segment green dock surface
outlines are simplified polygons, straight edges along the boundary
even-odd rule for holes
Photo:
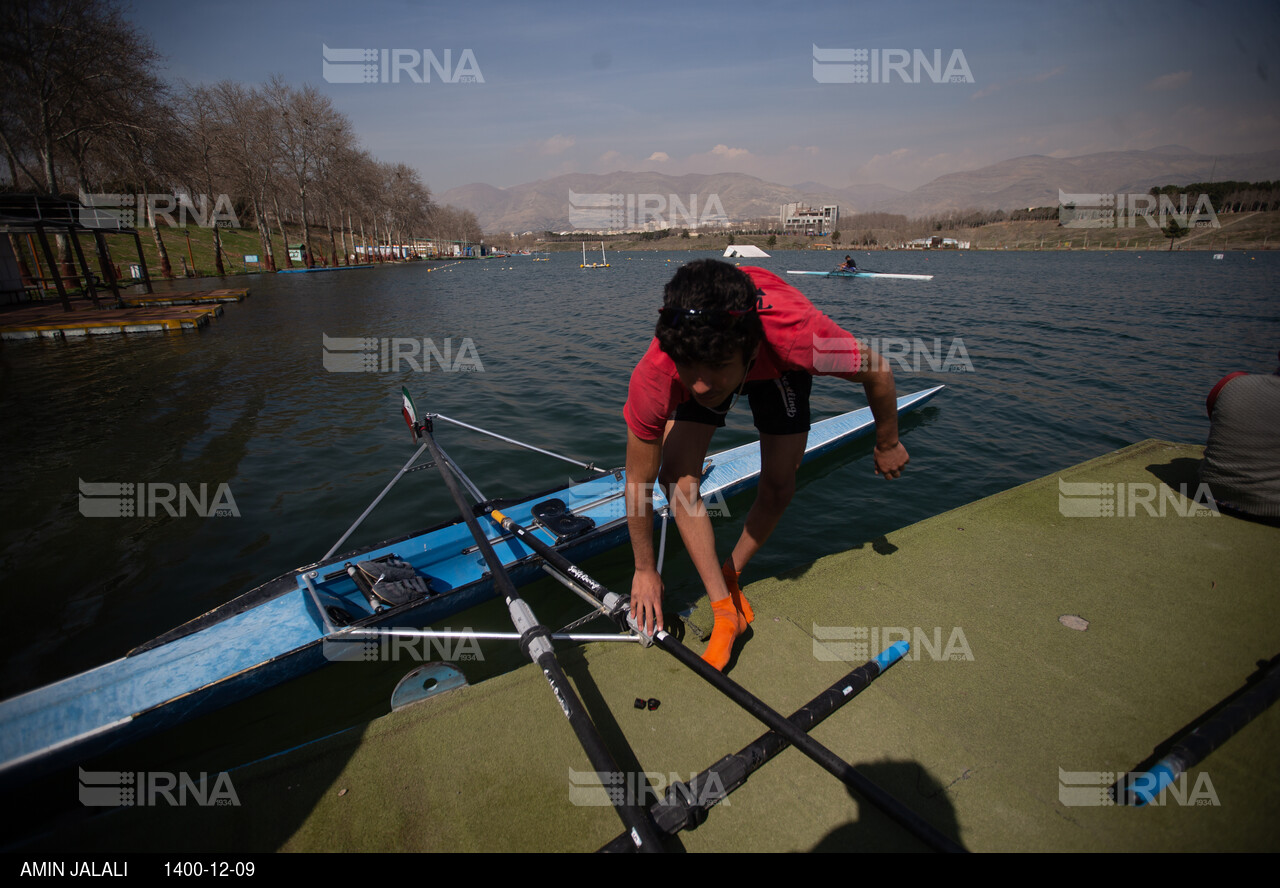
[[[1216,514],[1197,495],[1197,446],[1146,441],[913,525],[781,577],[743,576],[757,619],[729,666],[729,676],[787,715],[893,641],[910,639],[913,652],[812,732],[813,736],[970,851],[1275,851],[1280,845],[1280,707],[1271,707],[1201,762],[1152,807],[1107,804],[1109,782],[1146,762],[1243,687],[1261,664],[1280,654],[1280,528]],[[355,729],[230,773],[238,805],[130,808],[47,836],[61,850],[382,851],[595,851],[622,831],[540,670],[529,667],[418,703]],[[624,791],[640,792],[690,777],[763,734],[763,727],[663,652],[620,643],[563,649],[561,660],[627,776]],[[668,850],[758,852],[925,850],[922,843],[792,748],[759,769],[696,829],[669,839]],[[700,653],[699,626],[711,623],[705,608],[690,616],[685,640]],[[659,698],[656,710],[634,708],[635,699]]]

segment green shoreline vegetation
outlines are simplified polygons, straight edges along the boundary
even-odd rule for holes
[[[825,237],[727,231],[685,235],[677,231],[646,233],[558,235],[509,239],[520,249],[543,250],[580,250],[582,241],[598,244],[603,239],[608,250],[722,250],[730,244],[752,244],[767,251],[826,249],[825,244],[834,252],[876,251],[906,249],[909,241],[935,236],[969,243],[969,250],[1089,250],[1168,251],[1171,240],[1162,231],[1139,220],[1133,227],[1103,228],[1064,228],[1055,221],[1006,221],[977,226],[935,230],[932,223],[916,220],[908,237],[895,230],[843,228],[838,241]],[[1230,250],[1268,250],[1280,248],[1280,210],[1219,215],[1219,227],[1194,228],[1175,240],[1173,250],[1201,250],[1219,252]]]

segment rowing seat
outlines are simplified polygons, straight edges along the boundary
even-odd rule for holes
[[[411,564],[391,555],[382,558],[355,564],[355,572],[350,574],[367,597],[370,593],[383,603],[393,606],[404,604],[427,595],[432,591],[428,579],[419,574]]]
[[[561,499],[552,498],[532,506],[531,513],[538,523],[555,536],[557,542],[574,538],[586,533],[595,527],[595,521],[589,517],[573,514]]]

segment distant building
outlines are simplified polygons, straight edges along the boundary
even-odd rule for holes
[[[781,206],[780,219],[784,233],[823,235],[834,231],[838,221],[839,210],[837,205],[814,207],[803,204],[794,203]]]
[[[938,236],[932,236],[907,242],[904,248],[911,249],[970,249],[971,243],[967,241],[961,241],[957,239]]]

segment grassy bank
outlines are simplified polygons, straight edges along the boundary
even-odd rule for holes
[[[161,226],[160,233],[174,280],[216,276],[215,250],[213,229],[195,226],[182,228]],[[223,269],[227,276],[259,273],[267,271],[266,259],[257,231],[253,229],[220,228]],[[132,280],[131,267],[138,264],[138,250],[133,236],[123,234],[107,234],[105,238],[112,261],[126,284]],[[165,280],[155,235],[151,229],[140,229],[138,233],[148,272],[153,281]],[[327,233],[312,239],[316,265],[322,265],[331,261]],[[91,269],[100,279],[101,275],[92,237],[81,235],[81,247]],[[271,236],[277,269],[289,268],[285,243],[278,231]],[[18,243],[22,258],[33,271],[32,251],[39,251],[39,244],[25,236],[19,236]],[[301,243],[301,232],[285,228],[290,244]],[[44,277],[49,277],[42,258],[40,264]],[[245,257],[256,257],[258,262],[249,262]]]
[[[833,252],[896,249],[907,241],[934,235],[969,243],[972,250],[1169,250],[1171,241],[1161,232],[1140,221],[1135,227],[1085,229],[1063,228],[1055,220],[1043,221],[1002,222],[975,228],[900,231],[883,229],[842,231],[842,241],[833,245]],[[1174,243],[1174,250],[1255,250],[1280,248],[1280,212],[1221,214],[1218,228],[1195,229]],[[627,234],[604,238],[607,250],[723,250],[728,244],[753,244],[767,251],[807,250],[819,242],[830,243],[830,238],[779,236],[770,244],[770,235],[715,234],[692,237],[674,236],[652,239]],[[534,249],[580,250],[582,238],[567,238],[555,243],[540,242]],[[873,246],[861,243],[865,234],[876,240]]]

